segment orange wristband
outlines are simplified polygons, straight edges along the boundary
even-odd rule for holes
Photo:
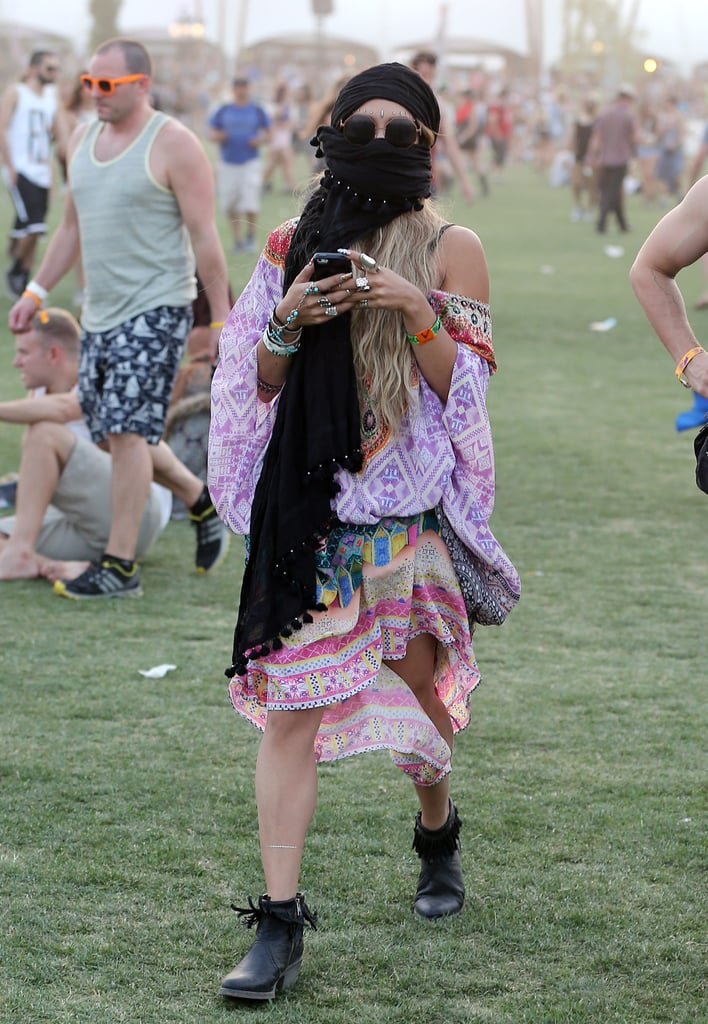
[[[675,370],[675,374],[680,384],[686,388],[690,389],[690,384],[683,376],[683,372],[694,357],[706,351],[702,346],[698,345],[687,352],[678,362]]]
[[[439,332],[442,326],[441,317],[438,315],[431,326],[422,330],[416,334],[406,333],[406,338],[411,344],[421,345],[426,343],[433,339]]]
[[[43,300],[39,295],[27,287],[22,294],[22,298],[29,297],[33,299],[39,309],[42,306]]]

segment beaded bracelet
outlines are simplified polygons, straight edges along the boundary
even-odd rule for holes
[[[277,394],[282,390],[283,386],[282,384],[275,385],[263,380],[259,375],[257,378],[257,388],[267,394]]]
[[[280,324],[271,318],[268,322],[267,329],[272,336],[276,338],[279,343],[284,344],[294,343],[300,340],[302,333],[302,327],[291,328]],[[292,335],[292,337],[287,339],[283,338],[284,333]]]
[[[273,336],[269,328],[267,328],[262,337],[265,348],[273,355],[289,358],[299,352],[300,344],[299,338],[294,344],[288,344]]]
[[[442,325],[441,317],[438,315],[431,326],[415,334],[406,333],[406,338],[411,344],[422,345],[435,338],[441,329]]]
[[[276,326],[271,319],[266,328],[266,332],[273,343],[282,348],[287,348],[291,346],[299,346],[301,340],[302,328],[300,328],[295,331],[288,331],[292,336],[286,339],[282,334],[287,329]]]
[[[693,358],[699,354],[703,353],[706,351],[700,344],[687,352],[678,362],[675,370],[675,374],[680,384],[689,390],[692,387],[682,374]]]
[[[283,323],[277,315],[276,309],[275,305],[270,320],[275,327],[288,333],[296,334],[301,332],[302,328],[289,326],[288,325],[298,318],[295,310],[288,315],[288,320]],[[295,316],[291,315],[295,312]]]

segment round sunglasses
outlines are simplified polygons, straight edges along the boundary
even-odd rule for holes
[[[116,86],[123,83],[134,82],[146,78],[145,74],[141,73],[109,78],[97,78],[87,74],[82,74],[80,77],[81,84],[86,91],[91,92],[95,86],[102,95],[108,96],[113,94]]]
[[[410,148],[417,142],[420,135],[420,126],[410,118],[400,116],[390,118],[385,124],[384,138],[392,145],[398,148]],[[357,145],[366,145],[376,137],[377,124],[371,116],[364,114],[354,114],[341,124],[341,130],[345,138],[351,143]]]

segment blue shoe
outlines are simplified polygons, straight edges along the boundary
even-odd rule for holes
[[[708,420],[708,399],[694,392],[694,403],[691,409],[679,413],[676,419],[676,431],[683,431],[700,427]]]

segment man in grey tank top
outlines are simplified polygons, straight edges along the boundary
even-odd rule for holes
[[[172,386],[192,320],[192,303],[196,296],[195,268],[203,282],[212,317],[212,359],[216,356],[219,330],[230,309],[226,265],[216,225],[212,166],[196,136],[176,120],[154,110],[150,102],[151,58],[142,44],[128,39],[112,39],[98,47],[81,82],[96,102],[97,121],[78,126],[68,146],[68,186],[63,217],[36,275],[9,313],[10,328],[16,333],[26,330],[51,288],[69,272],[81,252],[86,282],[82,327],[79,398],[93,441],[106,441],[113,460],[111,530],[103,555],[75,580],[56,580],[54,590],[62,596],[81,599],[141,594],[140,571],[135,559],[139,524],[153,474],[150,447],[160,442]],[[197,570],[211,569],[224,545],[223,531],[206,487],[189,512],[197,533]]]

